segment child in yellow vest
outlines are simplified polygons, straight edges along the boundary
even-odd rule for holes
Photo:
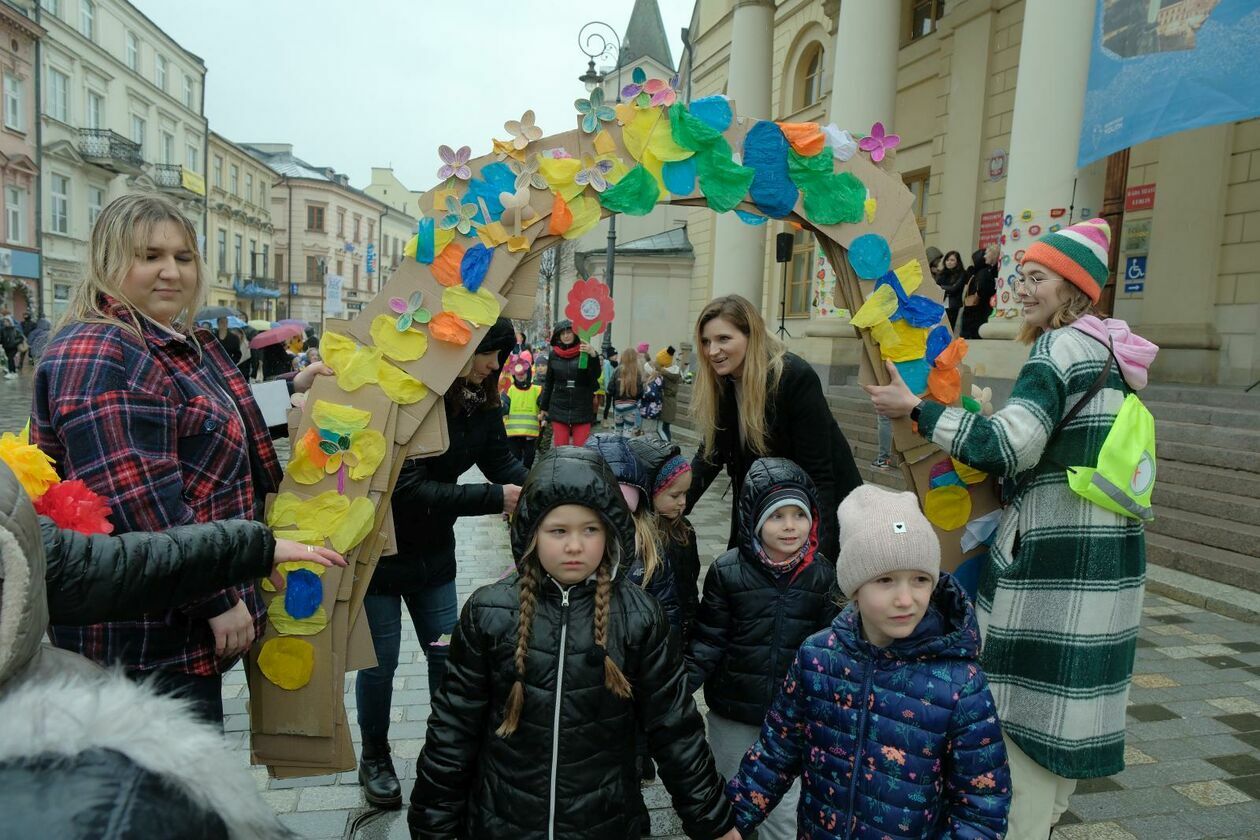
[[[532,383],[531,365],[519,358],[511,367],[512,383],[504,393],[504,421],[509,448],[528,470],[532,465],[540,430],[540,409],[538,403],[542,387]]]

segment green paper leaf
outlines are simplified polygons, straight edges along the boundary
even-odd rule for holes
[[[716,143],[713,148],[696,156],[699,185],[710,208],[717,212],[727,212],[734,209],[745,197],[755,176],[755,170],[735,163],[728,152],[723,155]],[[729,151],[729,146],[722,138],[722,143]]]
[[[326,441],[320,441],[319,447],[322,452],[330,456],[338,453],[339,449],[337,443]]]
[[[645,216],[653,210],[660,196],[660,188],[652,174],[643,165],[637,165],[616,184],[605,190],[599,197],[600,204],[605,208],[620,213],[633,216]]]
[[[803,205],[807,219],[817,224],[857,223],[863,220],[865,213],[866,186],[855,176],[848,171],[830,176],[822,183],[805,190]]]
[[[682,103],[675,103],[669,110],[672,137],[677,144],[692,151],[699,152],[709,148],[720,140],[726,145],[727,154],[729,155],[729,147],[721,133],[690,113]]]

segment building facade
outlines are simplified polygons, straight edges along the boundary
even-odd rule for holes
[[[1111,281],[1102,306],[1164,348],[1151,374],[1155,380],[1248,385],[1260,377],[1260,142],[1260,119],[1219,125],[1149,141],[1081,170],[1075,166],[1095,3],[1081,0],[1070,7],[1012,0],[696,0],[680,68],[684,97],[728,94],[742,114],[799,122],[819,121],[866,133],[877,119],[902,138],[890,165],[911,190],[926,245],[968,254],[986,239],[1011,233],[1006,218],[1068,210],[1073,221],[1102,214],[1113,226],[1113,263],[1140,249],[1149,259],[1144,289],[1132,292]],[[811,235],[774,221],[756,228],[696,208],[686,220],[695,258],[690,290],[689,319],[714,295],[734,291],[761,303],[768,320],[783,310],[792,348],[838,381],[851,372],[857,358],[856,341],[845,317],[819,313],[818,255]],[[969,352],[969,361],[980,376],[1012,378],[1026,353],[1010,344],[1017,318],[1007,288],[1006,319],[991,320]],[[795,243],[785,285],[775,260],[774,236],[791,232]],[[1124,208],[1126,190],[1140,186],[1156,196],[1152,206]],[[1007,275],[1015,248],[1007,246],[1003,255]]]
[[[386,210],[382,218],[378,256],[373,267],[378,276],[376,288],[384,286],[401,263],[403,249],[411,236],[415,235],[420,212],[419,201],[420,193],[409,190],[394,174],[391,167],[372,167],[371,182],[363,191],[386,206]]]
[[[292,144],[241,143],[242,148],[276,174],[274,185],[270,189],[274,255],[273,266],[280,294],[276,301],[279,317],[303,319],[322,330],[324,318],[353,317],[380,289],[379,274],[367,271],[369,244],[374,258],[380,253],[380,230],[388,205],[349,185],[349,178],[328,167],[315,167],[294,155]]]
[[[42,211],[45,311],[54,319],[61,315],[87,261],[90,230],[102,208],[117,196],[140,191],[159,191],[176,200],[201,235],[205,253],[205,163],[208,134],[204,110],[205,63],[185,49],[125,0],[41,0],[39,20],[47,31],[42,43],[41,82],[42,158]]]
[[[250,319],[276,320],[280,291],[273,264],[272,193],[277,176],[275,172],[241,147],[212,131],[209,140],[208,208],[206,262],[211,272],[207,298],[209,304],[237,308]]]
[[[6,311],[20,321],[27,312],[37,316],[42,307],[40,284],[41,257],[36,209],[39,185],[39,164],[37,92],[37,46],[45,32],[36,21],[33,6],[16,6],[0,3],[0,70],[2,74],[3,118],[0,122],[0,207],[2,218],[3,241],[0,245],[0,311]]]

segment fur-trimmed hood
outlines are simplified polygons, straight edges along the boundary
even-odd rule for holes
[[[3,588],[0,592],[0,692],[4,691],[7,683],[28,666],[37,655],[42,645],[49,618],[45,592],[45,565],[41,531],[38,518],[30,501],[15,475],[7,465],[0,461],[0,584]]]

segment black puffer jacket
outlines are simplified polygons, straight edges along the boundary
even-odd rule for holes
[[[810,538],[813,547],[794,570],[776,578],[753,553],[752,540],[756,514],[762,499],[774,488],[788,486],[802,487],[812,501],[817,499],[812,483],[800,467],[783,458],[758,459],[750,468],[738,500],[739,548],[729,550],[714,561],[705,578],[703,600],[698,611],[688,661],[689,688],[694,691],[703,682],[707,707],[722,716],[748,725],[760,725],[801,643],[812,634],[828,626],[839,610],[834,563],[816,548],[820,513],[816,500],[811,511],[814,525]]]
[[[506,435],[497,401],[480,405],[469,411],[462,409],[456,399],[448,395],[446,406],[450,444],[446,452],[436,457],[411,460],[402,469],[392,497],[393,515],[398,554],[381,557],[369,586],[369,593],[397,595],[454,581],[456,570],[454,524],[458,517],[502,513],[504,504],[502,484],[523,484],[527,471],[507,447]],[[491,483],[457,484],[459,477],[475,464]],[[450,391],[460,390],[458,379]]]
[[[688,690],[680,656],[659,605],[636,587],[615,579],[610,607],[607,650],[632,685],[632,699],[620,699],[604,687],[603,659],[593,642],[594,583],[586,582],[563,589],[546,577],[537,604],[527,660],[524,705],[518,730],[506,738],[495,735],[515,674],[514,662],[520,601],[517,575],[475,591],[465,606],[453,638],[445,681],[435,696],[408,817],[413,838],[545,838],[553,826],[555,838],[602,840],[639,838],[635,730],[641,727],[689,837],[717,838],[733,825],[697,710]],[[560,504],[582,503],[602,512],[623,553],[633,551],[633,527],[613,475],[595,452],[562,446],[537,461],[524,488],[512,530],[513,550],[518,559],[546,513]]]
[[[685,538],[685,542],[679,543],[663,533],[664,553],[670,567],[676,596],[680,610],[684,644],[689,640],[699,602],[698,582],[700,573],[700,567],[695,531],[684,516],[680,529]],[[628,439],[628,445],[647,473],[648,499],[652,501],[651,488],[655,487],[658,475],[665,463],[681,452],[680,447],[652,435]]]
[[[552,337],[547,369],[539,402],[540,409],[547,412],[547,420],[570,424],[592,423],[595,418],[593,397],[597,388],[602,363],[597,353],[588,354],[586,368],[579,367],[581,354],[577,354],[570,358],[562,358],[556,350],[567,350],[578,347],[577,341],[563,348],[559,343],[559,336],[566,329],[571,329],[570,321],[559,321]]]
[[[791,459],[801,466],[817,488],[819,505],[826,513],[820,526],[820,551],[833,561],[838,554],[836,514],[839,504],[851,490],[862,484],[851,450],[829,407],[818,375],[805,359],[787,352],[778,387],[766,396],[767,428],[770,455]],[[736,546],[736,502],[749,467],[758,456],[740,443],[739,432],[739,411],[732,380],[722,381],[714,452],[706,453],[702,448],[692,460],[693,482],[688,495],[688,513],[724,465],[732,483],[732,513],[728,549]]]

